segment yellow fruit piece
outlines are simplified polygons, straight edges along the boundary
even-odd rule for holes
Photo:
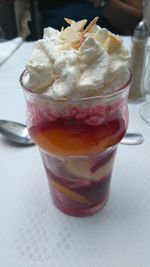
[[[121,46],[122,45],[122,41],[119,36],[113,34],[109,32],[108,35],[108,36],[103,45],[106,50],[109,54],[116,52]]]
[[[67,196],[76,201],[84,204],[85,203],[89,204],[89,200],[86,197],[82,196],[79,194],[73,191],[61,184],[51,179],[50,182],[55,189]]]

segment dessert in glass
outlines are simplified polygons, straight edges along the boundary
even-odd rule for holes
[[[75,22],[69,19],[65,19],[70,25],[65,29],[58,31],[51,28],[45,29],[43,39],[36,43],[30,58],[26,65],[26,69],[22,74],[20,79],[25,95],[27,107],[27,124],[30,135],[39,148],[40,152],[47,175],[53,201],[60,210],[69,215],[82,217],[94,214],[104,206],[108,199],[111,178],[117,146],[125,134],[128,124],[128,109],[127,105],[129,88],[131,83],[131,75],[128,69],[128,53],[123,46],[120,37],[113,34],[106,30],[96,25],[97,18],[95,18],[85,29],[86,20]]]

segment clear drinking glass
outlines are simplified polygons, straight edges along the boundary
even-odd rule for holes
[[[128,93],[131,82],[131,76],[126,84],[121,88],[115,92],[107,95],[94,97],[85,98],[78,100],[71,100],[63,98],[58,100],[55,100],[48,96],[33,93],[28,89],[23,86],[23,77],[27,74],[24,70],[20,80],[25,94],[27,109],[27,124],[30,135],[39,148],[40,152],[47,175],[53,201],[58,208],[65,213],[75,216],[85,216],[94,214],[104,206],[108,199],[110,183],[114,160],[118,144],[126,133],[128,122]]]

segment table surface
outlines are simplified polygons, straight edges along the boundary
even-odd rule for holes
[[[93,216],[85,218],[76,218],[65,215],[55,208],[51,200],[46,176],[38,150],[36,146],[28,147],[19,146],[10,142],[0,135],[0,245],[0,266],[5,267],[45,267],[49,266],[64,267],[141,267],[150,265],[150,126],[141,119],[139,111],[143,103],[138,104],[129,104],[129,113],[130,119],[128,131],[137,132],[142,132],[145,139],[144,143],[138,146],[129,146],[120,144],[117,154],[112,179],[109,202],[102,211]],[[18,81],[21,72],[24,68],[25,62],[31,52],[33,43],[25,42],[0,69],[0,119],[6,119],[21,122],[25,122],[25,102],[23,94]],[[124,38],[126,46],[129,47],[130,43],[130,38]]]

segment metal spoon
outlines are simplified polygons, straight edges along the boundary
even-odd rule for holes
[[[144,138],[142,134],[140,133],[132,133],[128,132],[128,134],[127,132],[123,138],[120,143],[122,144],[129,145],[136,145],[140,144],[144,142]]]
[[[0,133],[2,134],[9,139],[14,142],[17,143],[25,145],[34,145],[34,144],[28,132],[27,127],[23,124],[16,122],[4,120],[0,120]]]
[[[34,145],[34,143],[29,135],[27,128],[25,125],[17,122],[2,120],[0,120],[0,133],[2,134],[9,139],[14,142],[26,145]],[[122,144],[131,145],[135,145],[143,143],[144,139],[142,134],[138,133],[126,133],[126,134],[123,138],[120,143]]]

